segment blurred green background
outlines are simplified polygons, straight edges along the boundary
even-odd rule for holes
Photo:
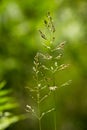
[[[15,98],[17,103],[19,104],[19,107],[14,110],[13,113],[18,115],[21,114],[26,114],[25,108],[26,104],[32,104],[29,94],[28,90],[26,90],[26,86],[31,84],[32,78],[32,73],[33,59],[36,53],[40,48],[41,44],[41,40],[38,31],[39,27],[43,29],[43,21],[47,12],[50,11],[53,17],[56,30],[56,42],[60,43],[63,41],[67,41],[64,53],[65,58],[63,62],[70,63],[70,68],[62,73],[59,78],[59,82],[64,82],[65,80],[72,79],[72,84],[68,87],[63,88],[58,90],[57,101],[57,109],[58,123],[57,121],[58,130],[87,130],[87,0],[43,0],[45,1],[37,0],[0,0],[0,81],[4,80],[7,82],[5,86],[6,89],[13,89],[13,92],[11,96]],[[20,121],[9,126],[6,130],[38,130],[38,124],[36,119],[29,114],[29,118],[25,120]],[[52,115],[48,115],[43,118],[42,122],[43,130],[53,130],[53,122],[50,117]]]

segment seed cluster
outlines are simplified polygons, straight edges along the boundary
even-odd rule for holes
[[[57,83],[56,82],[55,78],[55,74],[65,69],[70,65],[68,64],[59,64],[59,60],[61,59],[63,54],[62,51],[64,50],[64,46],[66,42],[65,41],[57,45],[54,44],[55,38],[55,32],[56,30],[54,26],[52,16],[51,18],[49,11],[47,14],[46,20],[44,20],[44,23],[46,27],[49,32],[49,36],[51,37],[47,37],[46,34],[43,33],[43,31],[39,30],[40,35],[42,39],[44,39],[43,43],[42,44],[45,49],[46,47],[46,51],[44,52],[38,52],[34,58],[34,63],[33,70],[34,74],[35,86],[33,88],[29,88],[30,92],[36,94],[35,100],[37,104],[37,106],[38,112],[35,112],[34,108],[32,106],[28,105],[26,107],[27,112],[30,112],[38,118],[39,120],[39,122],[42,118],[44,116],[48,113],[49,113],[55,110],[56,106],[55,106],[44,112],[41,112],[40,107],[42,102],[45,102],[47,98],[51,96],[58,88],[66,86],[70,84],[71,82],[71,80],[68,81],[63,84],[59,87]],[[49,45],[48,43],[49,41]],[[34,100],[34,97],[33,98]]]

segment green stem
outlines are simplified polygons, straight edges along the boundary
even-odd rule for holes
[[[38,121],[39,121],[39,130],[41,130],[41,118],[40,118],[40,103],[38,99]],[[39,98],[38,98],[39,99]]]
[[[54,125],[55,129],[53,130],[57,130],[57,123],[56,110],[56,99],[55,95],[56,93],[55,90],[53,94],[54,98],[54,104],[55,108],[54,115]]]
[[[38,102],[38,116],[39,126],[39,130],[41,130],[41,124],[40,111],[40,96],[39,87],[38,89],[38,94],[37,98]]]
[[[41,119],[39,119],[39,130],[41,130]]]
[[[54,106],[55,107],[54,114],[54,130],[57,130],[57,118],[56,113],[57,115],[56,110],[56,90],[54,90],[53,94]],[[55,86],[55,74],[52,74],[53,80],[53,86]]]

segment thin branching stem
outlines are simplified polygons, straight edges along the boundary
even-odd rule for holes
[[[56,100],[57,88],[60,88],[69,85],[71,81],[66,82],[59,87],[57,84],[56,79],[55,80],[56,76],[55,73],[65,69],[70,65],[68,64],[61,64],[60,66],[60,62],[58,65],[58,60],[60,60],[62,55],[62,53],[61,51],[63,50],[65,43],[65,41],[61,43],[56,46],[54,43],[55,39],[55,31],[56,31],[53,23],[52,16],[51,18],[49,11],[47,15],[47,20],[44,21],[44,22],[49,33],[49,35],[47,35],[40,30],[39,31],[41,38],[45,41],[42,44],[46,52],[46,54],[44,53],[38,52],[35,57],[34,60],[34,64],[33,69],[34,75],[35,85],[34,89],[30,88],[27,88],[30,90],[31,94],[31,98],[36,102],[37,102],[37,108],[38,114],[31,105],[27,105],[28,110],[27,111],[32,113],[38,120],[39,130],[42,130],[42,126],[41,122],[43,117],[44,116],[49,113],[53,111],[54,111],[54,116],[53,114],[54,120],[54,130],[57,130],[57,105]],[[53,99],[52,100],[54,101],[52,105],[54,106],[54,107],[50,109],[45,111],[46,112],[41,112],[41,103],[46,101],[47,98],[50,97],[51,95]],[[34,96],[32,96],[32,93],[35,93],[37,98],[35,99],[34,100]]]
[[[36,79],[37,83],[37,98],[38,110],[38,120],[39,126],[39,130],[41,130],[41,124],[40,111],[40,89],[38,85],[39,84],[39,80],[38,73],[36,73],[36,77],[37,81]],[[38,64],[36,69],[38,70],[36,71],[39,71]],[[38,63],[37,64],[39,63],[38,59],[38,55],[37,58]]]

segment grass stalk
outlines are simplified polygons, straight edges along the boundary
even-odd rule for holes
[[[39,126],[39,130],[41,130],[41,123],[40,110],[40,98],[39,87],[38,89],[38,94],[37,98],[38,102],[38,118]]]
[[[39,130],[43,130],[41,128],[41,119],[39,119]]]
[[[57,100],[56,96],[58,85],[57,80],[56,82],[56,77],[55,73],[57,73],[59,71],[66,69],[68,66],[68,64],[58,64],[58,60],[62,59],[61,58],[63,49],[64,49],[65,41],[57,45],[54,44],[55,39],[55,35],[54,34],[56,30],[55,29],[52,18],[50,15],[50,14],[48,11],[47,20],[44,21],[45,25],[49,32],[49,36],[45,35],[40,29],[39,32],[41,36],[41,38],[45,40],[43,44],[42,44],[44,47],[45,52],[46,50],[46,54],[42,52],[38,52],[34,58],[34,64],[33,69],[34,75],[35,85],[34,89],[30,89],[32,93],[35,92],[36,97],[35,101],[37,102],[37,109],[38,113],[34,110],[32,106],[28,105],[27,106],[28,110],[26,111],[33,113],[36,117],[38,120],[39,130],[42,130],[42,125],[41,123],[42,117],[51,112],[54,111],[53,115],[54,121],[54,125],[53,123],[54,129],[55,130],[57,130],[57,104],[56,100]],[[54,106],[54,107],[50,109],[43,112],[41,112],[41,102],[46,100],[51,94],[52,93],[53,102],[52,106]],[[70,81],[65,83],[60,87],[62,87],[68,85],[69,85]],[[45,92],[44,94],[42,93]],[[45,91],[46,90],[48,91]]]
[[[54,130],[57,130],[57,118],[56,113],[57,115],[56,110],[56,92],[54,90],[53,94],[54,104],[55,109],[54,112]]]

